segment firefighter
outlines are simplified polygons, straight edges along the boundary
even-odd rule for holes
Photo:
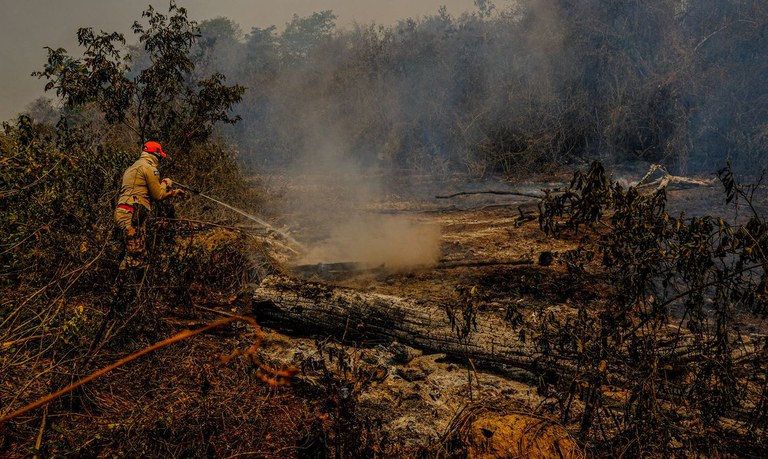
[[[148,141],[143,146],[140,158],[124,172],[117,207],[115,211],[115,220],[118,228],[122,231],[125,242],[125,256],[120,265],[119,269],[145,267],[146,222],[151,210],[151,202],[163,200],[172,197],[184,197],[188,195],[184,190],[172,189],[172,181],[167,178],[161,180],[159,172],[157,168],[161,159],[166,158],[166,154],[159,143],[155,141]]]

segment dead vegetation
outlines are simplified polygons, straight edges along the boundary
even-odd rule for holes
[[[66,392],[3,423],[0,448],[11,457],[123,455],[149,457],[213,456],[302,457],[502,457],[508,453],[532,457],[561,457],[732,453],[746,457],[762,454],[765,435],[765,336],[759,219],[740,224],[708,218],[671,217],[665,210],[665,189],[641,194],[614,183],[597,165],[542,201],[539,223],[521,217],[516,205],[423,212],[442,228],[438,265],[406,270],[371,269],[336,272],[331,279],[318,277],[323,271],[292,273],[286,263],[293,253],[270,234],[198,220],[167,219],[156,232],[153,267],[139,277],[118,278],[113,289],[78,290],[70,275],[33,289],[4,289],[1,390],[4,417],[52,392]],[[81,271],[91,277],[116,261],[114,240]],[[720,177],[731,200],[754,197],[725,170]],[[268,328],[260,341],[258,325],[220,318],[251,315]],[[114,370],[75,388],[70,385],[111,366]],[[173,346],[152,348],[152,344],[171,339]]]

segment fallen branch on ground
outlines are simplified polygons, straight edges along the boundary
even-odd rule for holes
[[[680,176],[676,176],[669,173],[664,166],[657,164],[653,164],[649,167],[649,171],[638,181],[636,188],[649,187],[655,187],[658,189],[666,187],[673,184],[682,187],[700,187],[698,186],[710,187],[714,185],[715,179],[713,178],[708,180],[696,179]],[[649,181],[655,172],[660,172],[661,177],[651,181]]]
[[[168,339],[164,340],[126,357],[56,392],[0,418],[0,425],[23,414],[47,404],[89,382],[100,377],[109,372],[158,349],[200,334],[228,323],[238,321],[245,322],[254,327],[257,332],[256,342],[246,351],[237,350],[232,354],[221,359],[226,362],[239,355],[248,355],[255,364],[264,372],[272,376],[263,376],[262,380],[274,386],[289,385],[291,379],[296,373],[296,369],[275,370],[256,360],[253,354],[260,347],[262,340],[259,326],[253,318],[240,316],[233,316],[220,319],[202,328],[195,330],[185,330]]]
[[[473,195],[478,194],[508,195],[516,196],[527,197],[538,199],[544,198],[544,195],[540,195],[528,193],[505,191],[485,190],[487,191],[465,192],[461,192],[448,195],[439,195],[434,197],[437,199],[447,199],[459,196]]]
[[[534,265],[533,261],[529,259],[521,259],[519,260],[482,261],[478,262],[442,262],[436,266],[436,269],[447,269],[459,267],[473,267],[496,266],[503,266],[507,265],[511,266],[526,265]]]

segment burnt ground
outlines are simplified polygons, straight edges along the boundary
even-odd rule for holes
[[[266,383],[264,372],[246,358],[236,358],[224,363],[218,357],[250,346],[259,334],[247,326],[231,325],[159,351],[111,373],[62,398],[7,425],[0,432],[0,450],[10,457],[28,457],[38,444],[43,455],[77,457],[326,457],[334,454],[343,457],[444,457],[451,454],[476,457],[502,457],[510,452],[531,457],[578,457],[582,448],[573,438],[575,427],[558,425],[555,408],[541,392],[539,377],[523,370],[489,371],[401,344],[374,339],[345,341],[343,335],[329,336],[269,323],[255,358],[273,367],[292,366],[299,370],[290,387],[273,387]],[[481,307],[505,315],[510,306],[530,323],[545,309],[569,314],[571,301],[599,301],[608,287],[599,283],[575,285],[568,277],[563,258],[568,251],[594,240],[587,232],[561,240],[546,236],[537,225],[534,199],[482,194],[439,199],[421,192],[421,196],[390,196],[363,209],[375,215],[396,215],[440,226],[439,259],[432,265],[395,269],[347,264],[333,272],[293,270],[295,276],[336,286],[446,304],[461,302],[468,288],[475,287]],[[100,358],[87,367],[94,370],[180,331],[197,328],[223,315],[249,312],[248,289],[201,295],[194,288],[191,305],[155,304],[152,309],[121,312],[122,320],[143,315],[145,320],[123,327],[118,319],[115,335]],[[270,255],[270,263],[295,264],[295,254],[277,240],[221,228],[196,237],[215,240],[245,238],[249,244]],[[722,200],[720,189],[704,187],[670,192],[670,211],[703,212]],[[63,383],[35,384],[22,388],[4,387],[4,399],[19,407],[18,398],[31,401]],[[72,302],[85,306],[85,320],[98,325],[107,315],[92,299],[81,297]],[[323,238],[308,222],[293,227],[293,235],[300,240]],[[499,429],[515,425],[489,443],[486,432]],[[37,363],[45,365],[57,357],[49,355]],[[524,191],[535,192],[537,185],[529,185]],[[555,451],[552,445],[571,445]],[[475,186],[475,190],[498,187]],[[271,270],[261,265],[259,273]]]
[[[569,279],[560,255],[591,239],[588,234],[565,239],[547,237],[538,227],[536,199],[509,195],[474,194],[439,200],[434,196],[452,194],[447,191],[433,191],[429,195],[422,190],[418,195],[395,195],[368,205],[360,211],[383,219],[392,216],[439,227],[439,258],[431,265],[394,268],[355,262],[354,258],[341,263],[293,266],[292,275],[313,282],[451,306],[459,304],[468,290],[473,288],[481,309],[503,317],[512,309],[527,323],[534,323],[543,311],[562,309],[567,315],[571,301],[598,299],[600,288],[592,285],[574,285]],[[400,344],[374,339],[357,339],[343,347],[353,363],[371,366],[387,375],[383,380],[363,385],[355,395],[357,412],[375,423],[383,445],[400,444],[403,449],[384,447],[386,454],[408,457],[440,444],[457,429],[451,425],[470,407],[488,409],[501,407],[544,416],[547,412],[547,400],[539,395],[537,375],[513,368],[500,371],[479,368],[470,372],[466,361],[448,359],[443,355],[423,355],[423,350],[406,348]],[[274,332],[290,334],[271,351],[285,356],[281,362],[302,365],[299,358],[317,359],[319,354],[310,344],[312,331],[270,324]],[[322,239],[321,222],[313,221],[314,225],[295,226],[293,234],[300,240]],[[498,184],[476,184],[473,190],[506,189]],[[537,184],[515,189],[530,194],[537,193]],[[343,326],[337,336],[320,338],[341,341]],[[292,265],[291,253],[285,253],[285,265]],[[542,182],[542,186],[559,186],[562,182]],[[293,221],[306,222],[311,220],[296,215]]]
[[[450,451],[467,451],[463,444],[453,445],[453,432],[468,433],[469,420],[488,412],[504,416],[523,412],[519,426],[533,425],[549,438],[568,438],[569,434],[545,417],[529,417],[540,412],[544,399],[538,396],[534,375],[512,369],[504,373],[470,370],[465,363],[397,343],[378,340],[343,341],[343,336],[320,335],[275,323],[266,327],[255,359],[275,368],[291,366],[300,370],[289,387],[274,387],[265,382],[265,373],[244,356],[224,362],[219,358],[250,347],[260,335],[246,325],[231,324],[156,351],[107,374],[41,408],[4,425],[0,433],[0,451],[7,457],[29,457],[39,450],[41,457],[326,457],[330,455],[400,457],[433,456]],[[365,209],[372,214],[401,216],[440,226],[440,256],[436,265],[401,269],[355,268],[327,280],[311,274],[311,279],[365,291],[451,304],[459,300],[463,288],[476,285],[485,305],[503,315],[506,304],[526,302],[547,305],[568,300],[548,278],[562,270],[556,262],[540,267],[537,257],[541,251],[558,252],[573,247],[574,242],[546,239],[533,219],[520,220],[519,204],[532,211],[530,200],[518,203],[496,197],[467,197],[458,202],[393,198]],[[2,405],[18,408],[152,344],[190,329],[195,330],[226,314],[249,313],[249,291],[190,284],[186,302],[139,304],[109,315],[109,292],[83,292],[66,299],[60,306],[80,312],[78,327],[96,329],[106,324],[107,335],[97,356],[82,364],[75,355],[45,354],[3,376]],[[240,241],[256,255],[258,273],[272,272],[276,261],[288,266],[295,255],[279,240],[257,231],[215,228],[193,234],[202,251],[212,251],[230,241]],[[231,271],[240,259],[227,251],[205,269]],[[63,362],[51,379],[24,375]],[[299,227],[294,236],[312,238]],[[218,279],[236,277],[219,273]]]
[[[307,265],[292,269],[292,275],[313,282],[447,305],[458,304],[467,290],[474,287],[482,309],[504,316],[510,307],[532,320],[545,308],[567,306],[575,298],[599,296],[588,286],[574,287],[565,280],[566,270],[559,260],[560,254],[577,247],[582,238],[554,239],[546,236],[538,227],[535,199],[479,194],[450,199],[416,198],[381,201],[366,208],[365,212],[379,216],[403,216],[418,223],[436,225],[440,228],[439,259],[434,264],[393,269],[354,262]],[[517,412],[544,416],[546,400],[537,393],[537,376],[522,370],[491,371],[487,369],[469,370],[467,363],[440,355],[424,355],[422,350],[372,338],[357,340],[342,347],[349,357],[351,366],[360,365],[381,371],[385,376],[379,381],[363,383],[354,394],[357,415],[376,423],[376,434],[386,456],[408,457],[439,449],[456,430],[455,421],[469,410]],[[296,354],[312,361],[320,356],[307,339],[312,331],[280,329],[280,325],[269,324],[275,333],[288,332],[271,351],[285,356],[281,362],[302,365]],[[549,440],[568,437],[567,432],[552,434]],[[520,450],[521,454],[540,455],[542,451]],[[300,227],[294,234],[302,241],[312,237],[306,234],[302,240]],[[356,387],[353,376],[348,375],[350,387]],[[335,336],[327,339],[339,341],[342,336]]]
[[[574,314],[573,302],[598,304],[611,287],[601,281],[599,259],[589,266],[593,274],[589,282],[575,284],[566,267],[568,252],[580,247],[595,248],[595,232],[586,231],[560,239],[547,236],[538,226],[535,198],[477,193],[446,199],[403,197],[370,205],[364,212],[381,215],[405,215],[416,222],[439,225],[440,231],[440,259],[433,265],[398,269],[354,263],[319,264],[315,270],[305,264],[293,270],[293,274],[308,281],[448,305],[459,304],[473,288],[480,308],[502,316],[513,310],[521,318],[514,332],[535,333],[534,327],[545,312],[563,315]],[[413,371],[413,362],[397,362],[392,342],[355,342],[354,351],[385,370],[387,377],[357,394],[358,413],[367,413],[376,421],[380,435],[407,447],[403,450],[384,449],[389,454],[409,456],[425,447],[430,450],[456,432],[455,420],[470,407],[504,407],[501,412],[519,411],[557,423],[557,410],[542,391],[539,377],[523,370],[499,371],[481,369],[467,379],[467,361],[446,359],[442,356],[420,356]],[[724,203],[723,190],[712,181],[712,186],[670,186],[668,190],[668,211],[673,215],[684,214],[688,216],[718,215],[736,221],[743,215]],[[560,426],[567,429],[557,438],[568,438],[577,430],[576,426]],[[537,184],[512,188],[527,193],[536,193]],[[519,454],[548,457],[546,452],[527,450]],[[541,187],[558,187],[563,181],[541,182]],[[475,185],[472,190],[500,189],[496,186]],[[753,330],[765,330],[765,322],[751,324]],[[571,408],[575,415],[582,408],[577,400]],[[420,376],[415,380],[403,376],[414,371]],[[464,432],[466,442],[471,445],[471,433]],[[620,401],[623,393],[618,390],[614,395]],[[469,445],[460,455],[473,450]]]

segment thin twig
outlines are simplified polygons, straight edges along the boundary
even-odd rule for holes
[[[40,449],[47,419],[48,408],[46,407],[44,411],[38,435],[35,444],[35,454],[32,459],[37,459],[37,453]]]

